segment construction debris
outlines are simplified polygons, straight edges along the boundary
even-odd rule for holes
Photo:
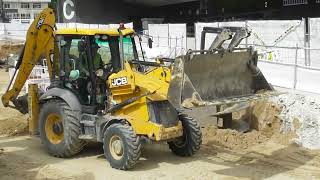
[[[285,133],[289,131],[295,131],[298,137],[294,140],[299,144],[304,147],[311,149],[320,149],[320,140],[319,142],[320,136],[320,98],[316,97],[302,95],[289,93],[273,99],[273,101],[281,106],[282,110],[279,116],[282,122],[281,131]],[[297,125],[297,121],[298,121],[300,125]]]
[[[14,67],[15,65],[15,63],[18,58],[18,57],[23,45],[19,43],[11,44],[2,44],[0,41],[0,68],[5,68]]]
[[[11,54],[19,54],[23,46],[21,43],[15,44],[16,43],[10,44],[2,44],[0,41],[0,59],[5,59]]]

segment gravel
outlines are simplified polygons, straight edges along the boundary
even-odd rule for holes
[[[295,139],[295,142],[306,148],[311,149],[320,149],[320,97],[304,95],[292,93],[288,93],[280,96],[273,99],[273,101],[281,106],[282,110],[279,117],[282,121],[281,131],[285,133],[291,130],[296,132],[298,138]],[[296,128],[295,121],[297,119],[300,125]]]

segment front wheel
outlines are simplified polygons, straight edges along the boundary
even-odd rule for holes
[[[192,118],[185,115],[180,115],[179,117],[183,127],[183,136],[174,140],[175,141],[168,142],[169,146],[169,147],[173,153],[179,156],[188,157],[194,155],[200,148],[200,146],[202,142],[202,135],[200,127],[197,122]]]
[[[136,135],[131,126],[124,124],[120,124],[116,123],[118,124],[113,124],[109,127],[107,129],[104,134],[103,145],[104,153],[106,158],[109,162],[112,167],[117,169],[126,170],[131,169],[138,161],[141,155],[141,146],[142,148],[140,137]]]
[[[80,122],[77,117],[78,117],[76,113],[70,108],[68,104],[60,100],[52,100],[47,102],[42,106],[39,118],[40,120],[40,137],[42,142],[45,146],[50,154],[56,157],[64,158],[66,157],[70,157],[78,153],[84,148],[85,142],[79,139],[80,131]]]

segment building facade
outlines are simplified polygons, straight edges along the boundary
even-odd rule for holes
[[[50,0],[1,0],[2,2],[2,6],[4,14],[6,18],[10,22],[31,23],[44,8],[48,7],[48,4],[52,1]]]

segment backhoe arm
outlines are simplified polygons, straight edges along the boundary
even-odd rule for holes
[[[50,8],[45,8],[41,13],[33,22],[29,28],[27,34],[24,49],[20,56],[16,66],[14,75],[11,80],[5,93],[2,97],[2,102],[5,107],[11,107],[15,108],[19,110],[19,102],[17,102],[17,98],[35,65],[39,62],[42,55],[46,56],[50,78],[52,77],[52,68],[53,64],[52,59],[54,52],[54,38],[55,18],[54,11]],[[10,106],[10,100],[16,106]],[[17,70],[19,70],[17,75],[16,76]]]

